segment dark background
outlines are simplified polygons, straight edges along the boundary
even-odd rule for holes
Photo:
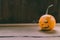
[[[54,4],[54,6],[49,9],[49,14],[53,15],[56,19],[58,24],[59,22],[60,24],[60,0],[0,0],[0,23],[37,23],[40,17],[45,14],[47,8],[50,4]]]

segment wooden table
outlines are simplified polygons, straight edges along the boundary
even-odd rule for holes
[[[28,23],[24,24],[26,23],[22,24],[0,24],[0,40],[60,40],[60,24],[58,22],[53,31],[49,32],[44,32],[40,31],[40,29],[37,23],[31,23],[33,24],[30,23],[26,24]]]

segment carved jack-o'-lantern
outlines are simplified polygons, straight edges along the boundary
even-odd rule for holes
[[[48,14],[48,8],[52,6],[51,4],[47,9],[46,14],[40,17],[39,21],[39,25],[42,31],[43,30],[47,30],[45,31],[49,30],[53,30],[54,26],[56,25],[56,21],[54,17],[53,16]]]

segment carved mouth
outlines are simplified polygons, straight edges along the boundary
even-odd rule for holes
[[[49,26],[45,27],[43,28],[49,28]]]
[[[50,30],[49,26],[48,26],[46,27],[45,27],[41,30],[46,31]]]

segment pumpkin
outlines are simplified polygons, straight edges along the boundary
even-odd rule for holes
[[[54,26],[56,25],[56,21],[54,17],[51,15],[45,15],[41,16],[41,18],[39,20],[39,25],[42,31],[43,30],[53,30]]]
[[[39,19],[39,25],[41,30],[50,31],[48,30],[53,30],[54,26],[55,28],[56,23],[56,19],[54,18],[55,17],[49,14],[48,15],[48,10],[47,8],[46,14],[41,16]],[[50,4],[50,6],[51,6],[51,5]]]

